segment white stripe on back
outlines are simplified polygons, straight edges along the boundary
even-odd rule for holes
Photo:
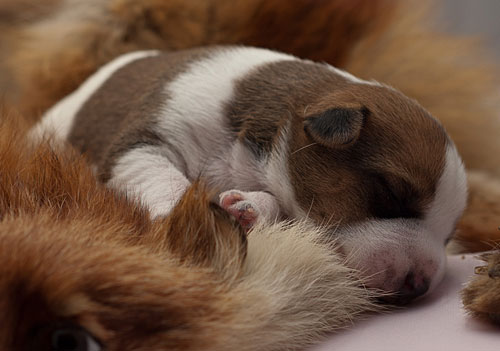
[[[123,55],[105,65],[101,68],[81,85],[77,90],[60,101],[45,113],[40,123],[33,128],[30,135],[37,140],[41,138],[45,135],[53,136],[59,139],[66,139],[69,134],[75,117],[83,105],[92,95],[98,89],[117,71],[121,68],[132,62],[146,57],[158,55],[158,51],[152,50],[150,51],[139,51]]]
[[[224,130],[224,107],[233,99],[235,83],[259,67],[274,62],[288,60],[297,60],[292,56],[264,49],[244,47],[219,48],[207,57],[192,63],[185,72],[166,85],[165,89],[169,97],[158,121],[161,130],[168,135],[169,141],[175,145],[187,155],[188,167],[186,171],[189,178],[197,177],[205,164],[206,151],[211,151],[213,155],[221,145],[229,146],[227,140],[229,131]]]

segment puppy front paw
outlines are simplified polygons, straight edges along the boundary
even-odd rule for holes
[[[277,200],[270,194],[266,192],[245,192],[237,190],[230,190],[220,194],[219,199],[220,206],[237,219],[242,227],[248,232],[258,221],[264,221],[269,222],[275,220],[279,214],[279,206]]]

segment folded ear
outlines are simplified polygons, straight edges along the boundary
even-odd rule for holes
[[[317,114],[306,117],[304,121],[304,129],[317,143],[329,147],[344,147],[353,144],[358,138],[361,130],[363,126],[365,117],[368,113],[367,109],[363,107],[357,108],[347,108],[340,107],[329,109]]]

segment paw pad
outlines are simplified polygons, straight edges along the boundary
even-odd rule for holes
[[[220,194],[220,206],[237,219],[241,226],[247,231],[251,229],[255,224],[259,216],[259,213],[254,204],[250,201],[245,198],[245,194],[237,191],[228,191]]]

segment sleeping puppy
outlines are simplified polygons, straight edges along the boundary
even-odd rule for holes
[[[395,294],[391,302],[404,303],[424,294],[435,286],[443,275],[445,263],[444,245],[453,233],[466,201],[466,180],[461,160],[452,142],[439,122],[414,101],[385,85],[358,79],[327,64],[316,63],[273,51],[248,47],[210,47],[172,53],[151,51],[130,53],[116,59],[91,76],[79,89],[49,110],[32,132],[35,137],[49,133],[67,140],[89,157],[102,181],[147,205],[155,217],[166,216],[193,179],[202,176],[213,187],[220,189],[220,204],[249,228],[258,220],[271,221],[281,218],[309,219],[329,227],[331,238],[338,240],[351,265],[370,277],[369,286]]]

